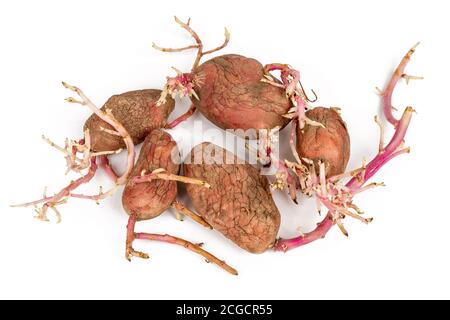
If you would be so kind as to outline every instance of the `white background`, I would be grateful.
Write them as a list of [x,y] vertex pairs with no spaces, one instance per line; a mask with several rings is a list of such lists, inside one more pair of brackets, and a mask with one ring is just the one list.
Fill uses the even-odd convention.
[[[2,1],[0,5],[0,77],[2,154],[0,158],[2,171],[0,202],[0,298],[250,298],[450,298],[449,254],[448,149],[450,108],[447,95],[449,74],[448,12],[445,1],[238,1],[207,2],[195,1]],[[60,225],[34,220],[32,209],[11,209],[9,204],[38,198],[46,184],[52,193],[74,176],[64,177],[64,158],[39,139],[43,133],[60,143],[65,137],[80,138],[83,123],[90,113],[81,106],[65,104],[63,100],[69,93],[60,84],[61,80],[80,86],[99,106],[112,94],[143,88],[161,88],[172,66],[188,71],[196,53],[164,54],[151,49],[152,40],[162,45],[183,46],[191,43],[189,36],[172,21],[174,13],[183,19],[192,18],[192,26],[198,31],[208,48],[221,44],[224,25],[232,32],[230,44],[222,53],[237,53],[256,58],[263,63],[286,62],[301,70],[304,84],[319,93],[319,105],[341,107],[352,139],[350,168],[358,166],[363,158],[370,159],[377,150],[378,132],[372,118],[379,110],[379,100],[373,87],[383,85],[404,54],[417,40],[422,42],[407,69],[410,74],[425,76],[425,80],[412,82],[408,87],[402,80],[394,97],[394,105],[401,110],[411,104],[418,112],[413,119],[406,140],[413,153],[395,159],[379,172],[374,180],[386,182],[387,187],[373,190],[356,198],[357,203],[375,220],[368,226],[346,219],[350,237],[346,238],[335,228],[322,240],[285,254],[270,252],[256,256],[242,251],[217,233],[206,230],[190,221],[178,222],[170,211],[155,220],[138,223],[138,230],[171,234],[206,243],[206,247],[238,269],[241,275],[233,277],[182,248],[160,243],[136,242],[135,247],[149,252],[151,259],[147,261],[135,259],[130,263],[124,259],[125,228],[127,217],[122,208],[120,192],[99,205],[81,200],[72,200],[60,209],[64,218]],[[295,236],[297,229],[308,232],[319,219],[310,203],[298,207],[289,202],[285,194],[276,192],[275,197],[283,218],[280,236]],[[99,175],[88,192],[99,184],[108,185],[105,175]],[[175,115],[183,112],[188,104],[179,102]],[[198,114],[182,126],[189,129]],[[185,134],[182,147],[193,138]],[[213,126],[205,121],[205,129]],[[116,164],[125,158],[113,159]]]

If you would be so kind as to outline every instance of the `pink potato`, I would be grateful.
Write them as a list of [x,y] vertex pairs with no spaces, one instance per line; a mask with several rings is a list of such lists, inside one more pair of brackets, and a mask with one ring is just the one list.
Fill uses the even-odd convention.
[[195,244],[184,239],[167,234],[160,234],[135,232],[135,223],[138,221],[151,219],[158,216],[170,207],[188,216],[205,227],[212,228],[206,221],[176,201],[177,191],[177,180],[189,183],[195,183],[205,189],[205,185],[202,181],[183,177],[177,175],[180,169],[179,160],[179,153],[176,143],[169,134],[160,129],[153,131],[146,137],[136,164],[125,187],[122,197],[122,204],[129,217],[127,226],[126,257],[129,261],[133,255],[145,259],[149,257],[146,253],[136,251],[132,245],[135,239],[158,241],[179,245],[196,253],[234,275],[238,274],[236,270],[209,252],[201,248],[201,244]]
[[179,163],[176,159],[180,156],[178,150],[176,143],[169,134],[160,129],[155,129],[145,139],[138,159],[131,173],[130,178],[123,192],[122,201],[124,209],[130,216],[134,216],[138,220],[142,220],[151,219],[159,215],[172,205],[176,198],[177,192],[177,182],[172,180],[155,179],[150,181],[136,184],[132,182],[133,178],[141,175],[142,172],[150,173],[157,169],[163,169],[170,174],[178,174],[180,167]]
[[[174,108],[174,100],[168,97],[165,103],[156,107],[156,102],[161,94],[161,90],[151,89],[141,90],[131,91],[110,97],[101,110],[110,109],[115,119],[123,125],[130,135],[135,145],[141,143],[150,132],[154,129],[165,127],[168,117]],[[112,135],[101,128],[113,130],[114,128],[96,115],[94,113],[86,122],[84,126],[84,130],[88,129],[91,137],[91,149],[95,152],[116,150],[120,148],[125,148],[125,144],[120,136]]]
[[271,129],[278,126],[283,127],[287,125],[290,120],[282,116],[288,113],[291,104],[283,89],[261,81],[264,74],[264,68],[257,60],[234,54],[219,56],[207,61],[193,70],[194,78],[198,78],[197,84],[194,88],[199,98],[192,100],[197,109],[209,120],[222,129]]
[[350,140],[345,123],[335,108],[317,107],[306,112],[306,117],[323,125],[324,127],[314,125],[306,124],[303,129],[297,129],[297,151],[300,157],[313,160],[317,167],[319,161],[324,162],[327,177],[335,176],[344,172],[349,160],[350,152]]
[[[193,207],[211,226],[240,247],[252,253],[262,253],[274,244],[280,224],[280,214],[272,198],[268,180],[256,168],[249,164],[238,164],[237,157],[225,150],[211,143],[203,143],[193,148],[184,165],[185,176],[202,180],[210,184],[211,188],[204,188],[192,184],[186,185],[188,195],[192,201]],[[233,164],[224,164],[226,159],[234,159]],[[209,160],[209,154],[214,158]]]
[[153,43],[155,49],[165,52],[178,52],[194,48],[198,50],[197,55],[190,72],[184,73],[176,69],[177,76],[168,78],[159,103],[163,103],[169,95],[191,96],[192,106],[186,113],[171,123],[170,128],[185,120],[197,109],[209,120],[222,129],[229,129],[254,130],[250,132],[234,132],[239,135],[245,135],[252,139],[258,137],[256,130],[269,130],[277,127],[284,128],[291,120],[284,117],[293,106],[285,91],[278,80],[270,78],[270,81],[266,81],[267,71],[261,63],[254,59],[235,54],[222,55],[200,63],[202,57],[222,49],[228,44],[230,34],[225,27],[225,41],[221,46],[204,52],[203,44],[200,38],[190,25],[190,19],[186,24],[175,16],[175,21],[183,28],[189,32],[196,42],[196,44],[177,49],[160,47]]

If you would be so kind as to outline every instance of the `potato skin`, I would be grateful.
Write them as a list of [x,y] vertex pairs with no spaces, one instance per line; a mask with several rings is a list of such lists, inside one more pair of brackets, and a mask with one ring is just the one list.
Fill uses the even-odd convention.
[[307,125],[301,130],[297,129],[297,141],[296,145],[298,154],[302,157],[310,159],[316,163],[320,160],[325,161],[326,173],[326,178],[343,173],[349,160],[350,152],[350,138],[348,134],[346,125],[335,108],[317,107],[306,112],[306,116],[312,120],[322,123],[325,127]]
[[[167,118],[174,108],[174,100],[169,96],[166,103],[158,107],[155,104],[161,94],[161,90],[151,89],[132,91],[110,97],[102,108],[103,111],[108,108],[112,110],[114,117],[127,129],[135,144],[142,142],[145,138],[153,129],[162,128],[166,123]],[[110,151],[125,147],[123,139],[100,130],[101,127],[113,130],[112,126],[100,119],[97,115],[93,114],[86,122],[84,126],[84,130],[89,129],[91,140],[91,149],[96,152],[103,151]]]
[[[125,210],[129,215],[133,215],[138,220],[144,220],[151,219],[158,216],[171,206],[177,195],[177,185],[176,181],[169,181],[157,179],[147,182],[131,185],[129,181],[125,187],[122,197],[122,203]],[[144,169],[149,173],[158,168],[164,168],[169,173],[178,174],[180,168],[179,161],[179,152],[176,143],[169,134],[160,129],[155,129],[145,139],[138,159],[129,178],[139,176]],[[175,159],[171,158],[173,154]]]
[[[237,157],[225,150],[211,143],[204,143],[194,147],[187,159],[192,159],[191,163],[184,163],[184,172],[185,176],[203,180],[211,184],[210,189],[190,184],[186,185],[187,193],[190,198],[195,209],[211,226],[242,248],[252,253],[262,253],[274,244],[280,224],[280,214],[272,198],[267,178],[261,175],[256,168],[248,164],[220,164],[206,161],[203,155],[208,155],[211,149],[223,151],[223,157],[219,155],[217,159],[234,159],[236,163]],[[193,159],[198,159],[201,164],[194,164]]]
[[191,99],[195,105],[206,118],[222,129],[271,129],[277,126],[285,127],[290,120],[281,116],[287,113],[291,106],[290,102],[287,98],[284,90],[269,84],[261,82],[263,75],[263,66],[257,60],[233,54],[216,57],[203,63],[194,70],[194,77],[199,79],[200,84],[194,87],[200,99]]

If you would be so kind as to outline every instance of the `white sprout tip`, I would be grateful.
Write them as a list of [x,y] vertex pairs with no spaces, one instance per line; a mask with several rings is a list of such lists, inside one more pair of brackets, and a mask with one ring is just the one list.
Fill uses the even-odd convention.
[[416,43],[411,49],[413,51],[420,45],[420,41]]
[[382,91],[379,87],[375,87],[375,89],[378,95],[383,96],[384,94],[383,89]]
[[183,73],[181,70],[173,66],[171,67],[177,74],[178,75],[182,75]]
[[191,94],[198,100],[200,100],[198,95],[197,94],[193,89]]
[[62,80],[62,84],[64,87],[73,91],[76,91],[76,87],[69,84],[63,81]]

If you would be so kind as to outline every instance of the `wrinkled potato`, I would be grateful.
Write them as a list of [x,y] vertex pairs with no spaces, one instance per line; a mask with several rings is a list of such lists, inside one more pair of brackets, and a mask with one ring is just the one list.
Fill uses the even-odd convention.
[[[150,132],[155,129],[164,127],[168,117],[174,108],[174,100],[169,96],[166,102],[160,106],[156,107],[156,102],[161,94],[161,90],[151,89],[145,90],[131,91],[110,97],[101,110],[110,109],[115,118],[123,125],[130,135],[135,144],[141,143]],[[84,130],[89,129],[91,141],[91,149],[96,152],[105,151],[112,151],[122,148],[126,148],[122,138],[111,134],[101,130],[102,128],[113,130],[112,126],[100,119],[97,115],[93,114],[86,122],[84,126]]]
[[[280,214],[273,200],[267,178],[261,175],[256,168],[248,164],[238,164],[238,158],[229,152],[211,143],[202,143],[193,149],[184,164],[184,172],[186,176],[206,181],[211,185],[210,189],[190,184],[186,186],[187,192],[196,211],[214,228],[242,248],[253,253],[262,253],[274,244],[280,224]],[[234,160],[233,164],[222,164],[226,158]],[[208,159],[208,155],[212,155],[214,162]]]
[[131,183],[132,178],[140,175],[143,170],[149,173],[156,169],[163,168],[169,173],[178,174],[180,168],[179,161],[179,152],[176,143],[169,134],[160,129],[153,130],[145,139],[139,157],[131,174],[122,196],[122,203],[125,210],[128,214],[134,216],[138,220],[144,220],[153,218],[158,216],[168,208],[175,201],[177,193],[177,185],[176,181],[169,181],[160,179],[156,179],[149,182],[145,182],[136,184]]
[[209,120],[222,129],[271,129],[277,126],[284,127],[289,123],[289,119],[282,116],[287,113],[291,106],[284,89],[262,82],[263,74],[263,66],[257,60],[234,54],[229,54],[216,57],[205,62],[196,68],[193,74],[196,84],[194,88],[200,100],[193,98],[192,100],[197,109]]

